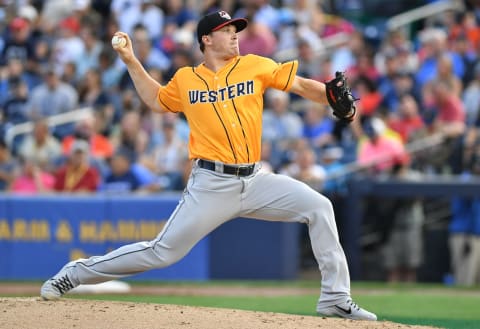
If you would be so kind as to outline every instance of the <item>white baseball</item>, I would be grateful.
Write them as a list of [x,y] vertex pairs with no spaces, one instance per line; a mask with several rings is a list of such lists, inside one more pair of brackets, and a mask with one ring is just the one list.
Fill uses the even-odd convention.
[[127,42],[125,37],[114,35],[112,38],[111,43],[114,48],[120,48],[125,47]]

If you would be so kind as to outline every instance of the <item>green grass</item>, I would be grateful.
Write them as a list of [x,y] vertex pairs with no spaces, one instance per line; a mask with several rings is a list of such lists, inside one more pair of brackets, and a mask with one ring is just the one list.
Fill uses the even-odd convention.
[[[447,287],[438,284],[392,285],[368,282],[370,283],[353,283],[352,288],[352,294],[356,303],[378,314],[379,320],[384,320],[413,325],[427,325],[450,329],[480,329],[480,287],[466,288]],[[317,292],[306,295],[263,297],[230,296],[226,297],[212,296],[177,296],[141,295],[70,295],[69,298],[84,298],[100,300],[110,300],[183,305],[228,308],[305,315],[315,315],[315,307],[318,296]],[[312,288],[312,292],[319,290],[319,282],[313,281],[300,281],[296,282],[276,281],[216,281],[199,283],[185,282],[155,282],[131,283],[135,285],[186,286],[197,287],[222,286],[260,287],[289,287]]]
[[[469,296],[456,297],[448,296],[436,296],[416,294],[412,295],[394,293],[377,296],[364,296],[358,295],[355,299],[359,304],[377,313],[379,320],[386,320],[405,324],[426,325],[452,329],[480,329],[480,315],[479,311],[480,301],[480,296],[475,297]],[[95,296],[78,296],[74,298],[90,298],[95,299],[153,303],[228,308],[307,315],[315,315],[314,309],[317,297],[312,295],[302,296],[255,297],[181,296],[142,296],[120,295],[97,295]]]

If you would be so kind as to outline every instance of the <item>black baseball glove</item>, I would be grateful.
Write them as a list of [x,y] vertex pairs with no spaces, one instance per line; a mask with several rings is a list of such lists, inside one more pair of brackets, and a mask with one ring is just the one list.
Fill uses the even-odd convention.
[[343,72],[337,71],[334,79],[330,80],[325,83],[326,87],[326,93],[327,99],[329,103],[333,110],[333,114],[338,118],[344,121],[349,122],[353,121],[356,111],[355,102],[356,100],[352,94],[350,88],[346,82],[346,78]]

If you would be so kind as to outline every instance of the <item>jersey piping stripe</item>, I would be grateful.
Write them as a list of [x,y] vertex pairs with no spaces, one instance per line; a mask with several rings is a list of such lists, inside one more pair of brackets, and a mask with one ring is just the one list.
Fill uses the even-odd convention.
[[[250,162],[250,154],[246,136],[243,125],[238,113],[237,108],[233,97],[232,99],[232,104],[234,108],[237,119],[239,121],[244,139],[247,153],[247,162]],[[231,73],[236,67],[238,64],[240,60],[240,57],[234,65],[233,65],[232,69],[228,72],[226,76],[225,81],[227,87],[229,86],[228,79],[228,78]]]
[[297,62],[293,61],[292,60],[291,70],[290,68],[289,76],[287,80],[287,82],[285,86],[282,90],[285,90],[289,84],[290,80],[292,76],[293,68],[294,70],[295,64]]
[[175,112],[170,108],[163,102],[161,98],[161,94],[160,93],[158,98],[160,102],[168,111],[173,112]]
[[[228,131],[215,105],[216,104],[211,103],[216,114],[223,127],[229,143],[235,162],[236,163],[238,162],[233,145],[230,138]],[[199,77],[204,83],[206,86],[208,91],[210,91],[210,89],[207,82],[206,83],[205,79],[196,72],[194,67],[192,67],[192,69],[193,73]]]
[[[90,265],[88,265],[82,262],[77,262],[77,264],[81,264],[86,267],[92,267],[99,264],[116,259],[120,257],[135,253],[142,252],[149,249],[153,249],[152,248],[151,246],[140,249],[128,252],[121,254],[111,258],[96,262]],[[131,274],[129,273],[113,273],[116,275]],[[133,273],[138,273],[143,271],[139,271],[137,272],[130,272]]]

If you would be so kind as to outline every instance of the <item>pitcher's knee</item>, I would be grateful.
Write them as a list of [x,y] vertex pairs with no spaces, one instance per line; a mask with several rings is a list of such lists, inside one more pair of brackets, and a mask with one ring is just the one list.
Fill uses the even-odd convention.
[[182,258],[183,258],[186,253],[180,251],[175,249],[166,248],[162,246],[157,245],[151,249],[154,251],[156,257],[155,264],[152,264],[154,268],[163,268],[171,265],[177,262]]
[[333,205],[330,199],[320,194],[319,199],[317,202],[317,206],[319,210],[325,212],[334,214],[333,213]]
[[320,220],[334,221],[334,214],[333,205],[331,201],[329,199],[322,195],[320,195],[315,202],[315,205],[313,209],[312,208],[312,213],[309,217],[309,222],[311,223]]

